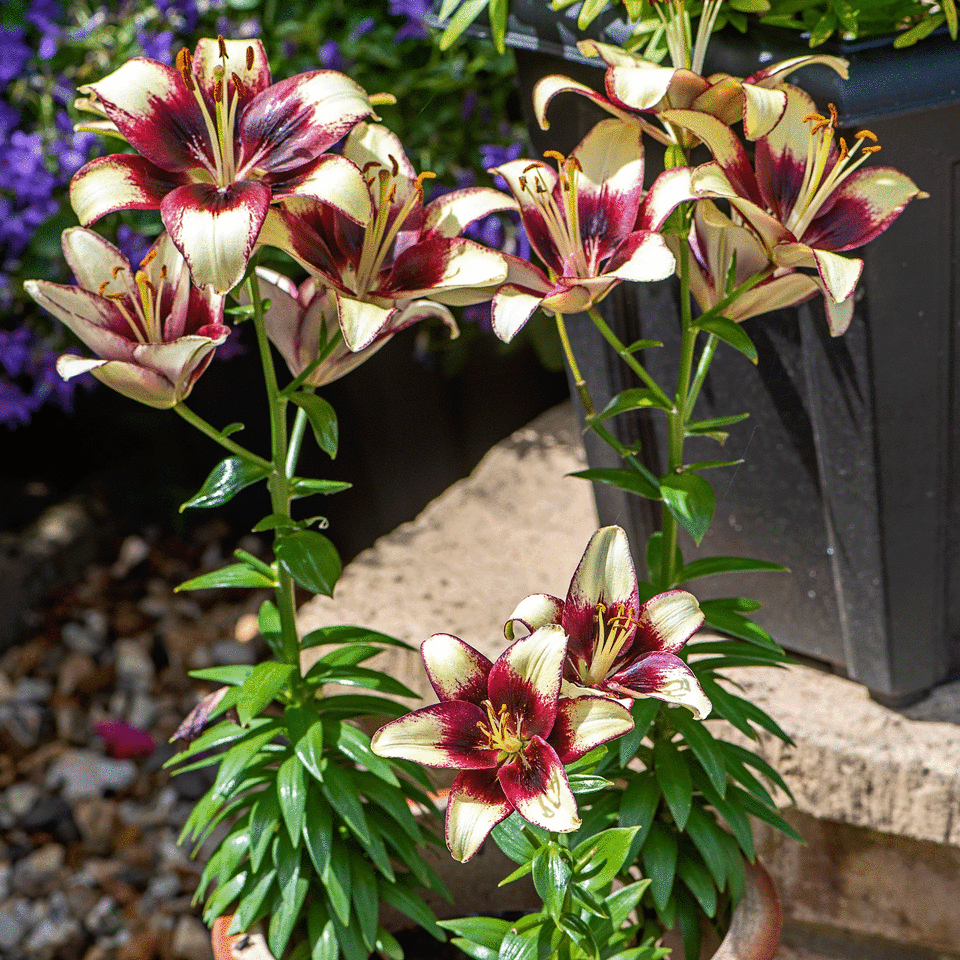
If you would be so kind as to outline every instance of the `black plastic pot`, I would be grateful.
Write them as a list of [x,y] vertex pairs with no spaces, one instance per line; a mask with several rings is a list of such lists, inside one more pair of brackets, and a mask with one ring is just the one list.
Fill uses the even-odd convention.
[[[884,235],[854,254],[866,260],[853,321],[844,338],[830,338],[819,299],[799,308],[754,319],[745,325],[761,356],[756,368],[732,350],[720,348],[697,412],[705,417],[748,411],[749,419],[733,428],[725,448],[690,449],[690,460],[745,457],[744,465],[709,473],[718,499],[715,520],[701,553],[745,555],[786,563],[793,574],[725,576],[697,582],[702,596],[749,596],[764,603],[756,618],[786,647],[865,684],[877,698],[897,705],[916,699],[960,670],[960,499],[955,478],[960,462],[960,402],[957,331],[960,309],[960,46],[943,34],[898,51],[887,38],[817,48],[851,60],[849,84],[824,67],[809,68],[792,76],[822,107],[835,102],[843,130],[869,125],[883,148],[877,161],[903,170],[931,197],[912,204]],[[576,51],[575,10],[554,15],[543,2],[514,3],[507,43],[514,47],[524,107],[529,111],[532,86],[545,73],[563,73],[600,88],[602,64]],[[605,317],[626,344],[642,337],[665,341],[665,349],[647,351],[643,362],[664,383],[675,377],[678,329],[675,284],[623,285],[601,304]],[[750,36],[719,34],[712,41],[707,68],[745,77],[763,65],[810,51],[804,40],[784,30]],[[598,406],[635,381],[582,317],[570,319],[574,348]],[[562,95],[551,103],[551,128],[545,133],[528,117],[534,153],[550,148],[568,152],[603,114],[582,96]],[[658,520],[654,505],[608,488],[596,489],[600,521],[627,526],[637,558]],[[654,470],[662,470],[666,440],[655,419],[617,417],[611,423],[625,442],[644,441],[644,457]],[[610,15],[596,22],[591,35],[617,42],[625,26]],[[587,453],[592,465],[616,465],[616,457],[588,435]],[[653,147],[648,152],[649,178],[660,171]]]

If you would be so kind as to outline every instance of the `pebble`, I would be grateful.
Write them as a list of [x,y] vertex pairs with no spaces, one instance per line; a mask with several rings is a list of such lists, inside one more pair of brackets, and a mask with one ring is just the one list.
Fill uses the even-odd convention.
[[[255,662],[263,650],[253,615],[263,598],[190,597],[172,592],[179,581],[202,570],[202,557],[229,556],[234,544],[211,545],[209,536],[196,544],[173,543],[169,550],[154,531],[127,539],[113,567],[90,566],[84,582],[61,592],[49,607],[37,606],[36,633],[0,655],[0,959],[13,960],[211,960],[210,935],[191,901],[205,862],[176,841],[196,799],[211,786],[215,766],[176,777],[163,763],[175,752],[168,739],[209,687],[186,674],[196,663]],[[148,733],[157,746],[151,754],[113,757],[96,724],[121,720]]]

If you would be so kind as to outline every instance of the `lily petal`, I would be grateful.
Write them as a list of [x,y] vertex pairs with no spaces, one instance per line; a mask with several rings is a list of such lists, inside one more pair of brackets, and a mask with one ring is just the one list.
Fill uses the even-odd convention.
[[441,702],[460,700],[480,705],[487,697],[487,679],[492,667],[490,660],[460,639],[448,634],[436,634],[421,643],[421,654],[430,682]]
[[548,734],[555,719],[563,664],[566,656],[567,638],[560,625],[547,625],[512,643],[491,668],[488,679],[488,697],[495,706],[505,705],[511,714],[524,717],[526,732],[536,734]]
[[637,660],[605,682],[604,688],[617,695],[637,698],[652,697],[689,708],[696,719],[705,719],[713,708],[690,667],[672,653],[651,653]]
[[554,749],[538,735],[532,739],[524,751],[522,760],[513,760],[503,765],[498,772],[499,781],[507,798],[520,815],[535,825],[552,832],[569,832],[578,828],[581,822],[577,814],[576,802],[564,768]]
[[194,281],[199,286],[211,286],[219,292],[228,292],[242,279],[270,205],[271,191],[265,184],[254,182],[239,182],[222,189],[209,184],[192,184],[175,189],[165,197],[161,206],[161,215],[173,241],[184,256]]
[[635,611],[639,604],[638,583],[625,531],[617,526],[607,526],[596,531],[592,536],[573,576],[563,610],[562,623],[570,640],[570,653],[586,658],[589,654],[596,628],[597,609],[600,604],[609,609],[619,606]]
[[863,260],[845,257],[828,251],[814,249],[803,243],[782,243],[773,248],[772,254],[774,261],[779,265],[785,267],[815,267],[826,290],[835,303],[839,303],[851,297],[863,268]]
[[677,653],[703,624],[704,615],[695,596],[683,590],[671,590],[654,596],[639,608],[637,616],[637,630],[630,648],[631,654],[635,651]]
[[519,211],[519,206],[512,196],[491,188],[475,187],[449,192],[427,205],[424,226],[424,235],[435,232],[444,237],[451,238],[461,235],[467,226],[491,214],[506,211]]
[[419,709],[388,723],[379,729],[371,740],[371,749],[379,756],[410,760],[429,767],[450,767],[468,770],[494,769],[497,765],[497,751],[487,747],[477,727],[487,720],[487,713],[474,703],[455,701],[441,703]]
[[116,154],[91,160],[78,171],[71,181],[69,191],[71,205],[81,223],[86,226],[107,214],[124,209],[138,209],[145,210],[160,209],[164,197],[172,190],[188,182],[187,178],[167,173],[145,158],[134,154]]
[[507,621],[504,629],[506,638],[511,641],[515,640],[514,631],[514,623],[520,623],[530,632],[549,624],[560,624],[564,603],[558,598],[544,594],[535,594],[527,597],[519,603]]
[[614,700],[605,697],[591,696],[581,696],[573,699],[562,699],[559,705],[557,719],[548,741],[555,749],[562,763],[567,764],[580,758],[597,746],[630,732],[633,728],[634,722],[628,710]]
[[179,402],[174,386],[168,379],[157,373],[132,362],[85,359],[66,354],[57,359],[57,373],[65,380],[83,373],[90,373],[107,386],[126,397],[159,409],[167,409]]
[[448,799],[445,828],[447,846],[455,860],[466,862],[473,857],[494,827],[513,812],[513,807],[507,799],[495,773],[484,771],[464,771],[456,777]]

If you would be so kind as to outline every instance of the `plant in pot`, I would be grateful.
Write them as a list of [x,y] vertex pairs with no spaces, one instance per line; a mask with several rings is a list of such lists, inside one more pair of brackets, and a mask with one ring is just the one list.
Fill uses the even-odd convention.
[[[775,586],[747,573],[736,586],[769,606],[758,618],[787,648],[859,681],[884,703],[906,704],[960,669],[957,614],[960,585],[949,471],[942,470],[958,443],[948,384],[957,360],[951,332],[955,318],[956,267],[949,255],[955,214],[949,201],[960,148],[960,73],[954,4],[772,4],[685,5],[690,14],[712,9],[718,29],[706,46],[708,20],[700,18],[697,43],[691,33],[672,42],[701,51],[703,72],[748,77],[772,63],[796,61],[788,81],[807,91],[823,114],[834,103],[837,131],[849,144],[865,128],[876,134],[883,165],[903,169],[939,202],[911,206],[893,228],[863,250],[864,271],[846,336],[827,337],[824,304],[819,298],[742,322],[759,353],[755,370],[744,370],[739,359],[720,356],[702,397],[704,415],[736,399],[750,414],[750,421],[730,430],[729,449],[750,449],[757,466],[747,473],[732,466],[716,476],[726,491],[729,523],[712,527],[700,547],[706,554],[734,551],[748,529],[753,554],[788,564],[797,576]],[[597,44],[626,48],[635,56],[661,61],[671,44],[662,13],[669,5],[555,5],[519,2],[512,5],[503,35],[514,51],[533,147],[569,150],[600,115],[593,101],[555,103],[547,117],[533,109],[532,90],[545,75],[565,74],[601,93],[615,82]],[[679,339],[657,333],[667,316],[673,330],[680,314],[675,280],[613,296],[600,308],[607,321],[626,344],[642,339],[665,340],[666,350],[646,356],[651,367],[666,376],[680,351]],[[593,376],[601,406],[631,383],[623,368],[574,331],[573,349]],[[641,415],[611,427],[627,445],[645,439],[643,461],[657,473],[667,461],[669,442],[661,423]],[[607,490],[596,492],[601,519],[623,518],[637,550],[656,524],[656,515],[629,498]],[[446,42],[464,26],[466,7],[447,6]],[[814,55],[844,59],[849,67],[842,73],[797,59]],[[612,465],[603,446],[587,438],[588,457],[598,466]],[[766,510],[763,491],[777,490],[778,509]],[[918,422],[907,412],[916,408],[930,412]],[[495,5],[489,11],[501,17],[507,5]],[[551,131],[543,132],[539,123],[553,119]]]
[[[218,38],[180,52],[173,66],[138,57],[82,90],[93,129],[119,137],[135,150],[89,161],[72,180],[71,199],[82,224],[63,233],[63,248],[78,285],[29,280],[26,292],[77,334],[96,356],[60,358],[63,377],[89,372],[131,399],[176,412],[228,452],[187,507],[213,508],[262,482],[271,506],[255,529],[273,534],[270,562],[239,552],[234,564],[182,587],[255,586],[274,591],[259,620],[274,658],[256,666],[219,668],[198,675],[218,686],[180,729],[186,767],[217,767],[215,781],[187,822],[184,838],[213,841],[199,892],[219,943],[245,942],[263,922],[262,948],[277,956],[361,960],[373,952],[400,960],[402,948],[380,921],[379,905],[388,903],[443,937],[418,891],[440,885],[421,849],[430,832],[412,811],[433,809],[432,784],[416,764],[459,769],[446,809],[446,841],[456,859],[468,860],[490,834],[540,893],[544,907],[522,921],[446,921],[471,956],[657,957],[665,929],[678,926],[687,958],[699,954],[702,924],[736,911],[719,957],[764,960],[773,954],[780,919],[754,861],[750,815],[790,832],[771,794],[784,781],[759,755],[714,735],[702,719],[721,717],[754,739],[759,728],[786,737],[772,718],[722,682],[725,667],[783,664],[781,647],[747,616],[757,605],[743,597],[699,601],[684,586],[712,574],[783,569],[773,562],[735,557],[684,559],[678,531],[702,541],[712,518],[715,496],[704,474],[725,464],[687,458],[688,437],[718,442],[740,414],[703,417],[694,411],[721,343],[752,359],[756,351],[737,321],[785,302],[829,297],[837,333],[847,316],[857,271],[830,238],[880,233],[918,191],[906,176],[853,171],[853,150],[838,147],[832,118],[816,115],[776,65],[745,80],[702,81],[704,97],[682,110],[656,102],[652,116],[610,99],[609,113],[568,153],[498,165],[509,192],[473,186],[424,203],[425,180],[373,111],[384,101],[339,72],[319,69],[273,83],[262,43]],[[344,486],[298,475],[297,460],[308,433],[328,456],[337,452],[339,421],[318,391],[373,352],[400,328],[430,317],[453,324],[448,307],[491,300],[493,332],[510,341],[539,307],[552,313],[590,430],[613,450],[621,465],[582,475],[657,504],[663,523],[644,546],[648,582],[640,582],[624,530],[606,525],[589,542],[565,597],[511,598],[504,652],[493,662],[446,633],[430,636],[421,649],[439,704],[409,713],[393,699],[410,693],[386,674],[363,665],[380,650],[403,642],[351,625],[297,634],[295,588],[330,595],[341,569],[322,517],[301,516],[294,503]],[[237,441],[238,424],[214,427],[186,405],[194,384],[230,334],[227,318],[253,325],[264,380],[271,447],[261,456]],[[666,388],[636,355],[657,341],[622,342],[595,308],[624,284],[660,280],[678,270],[682,287],[681,360]],[[565,313],[580,313],[625,363],[637,382],[600,408],[571,348]],[[157,210],[166,230],[137,268],[87,225],[121,208]],[[671,458],[664,473],[654,474],[606,424],[636,410],[657,410],[667,421]],[[518,211],[542,267],[464,237],[479,217]],[[644,139],[654,131],[666,148],[667,168],[644,189]],[[277,249],[309,274],[302,283],[256,262]],[[554,96],[596,95],[564,78],[545,85],[539,110]],[[687,84],[692,72],[656,66],[658,85]],[[741,122],[759,157],[755,172],[731,126]],[[687,152],[702,142],[717,159],[694,167]],[[371,741],[359,720],[394,716]],[[329,647],[315,666],[302,670],[304,647]],[[796,211],[823,231],[801,230],[790,219]],[[762,933],[735,946],[758,914]],[[689,28],[683,10],[673,10],[676,30]]]

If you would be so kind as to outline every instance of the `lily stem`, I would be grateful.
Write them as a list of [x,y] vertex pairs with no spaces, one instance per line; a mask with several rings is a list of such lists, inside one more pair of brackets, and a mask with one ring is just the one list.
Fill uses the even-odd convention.
[[244,460],[257,465],[266,470],[271,470],[271,464],[266,460],[248,450],[225,435],[189,408],[183,402],[179,402],[172,408],[186,421],[230,452]]
[[[299,444],[289,444],[286,414],[287,400],[279,391],[271,348],[264,323],[263,304],[255,272],[251,271],[248,281],[248,288],[267,394],[271,431],[271,472],[268,483],[273,513],[291,518],[291,486],[288,470],[289,457],[295,462]],[[300,677],[300,647],[296,624],[296,610],[293,578],[278,563],[276,597],[280,620],[284,661],[294,667]]]

